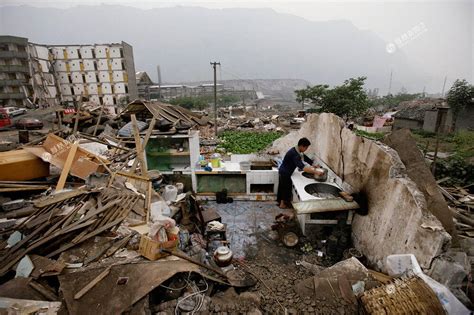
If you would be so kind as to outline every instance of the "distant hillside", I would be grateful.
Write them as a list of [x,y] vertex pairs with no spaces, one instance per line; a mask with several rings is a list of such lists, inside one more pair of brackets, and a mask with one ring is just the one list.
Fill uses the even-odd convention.
[[[278,13],[270,9],[208,9],[196,7],[180,7],[145,10],[121,6],[100,5],[96,6],[80,6],[68,9],[40,8],[25,6],[0,7],[0,33],[27,37],[34,42],[52,44],[77,44],[127,41],[134,47],[136,71],[145,70],[156,81],[156,65],[160,64],[163,81],[170,82],[211,80],[213,75],[209,61],[220,61],[222,65],[222,77],[226,79],[245,78],[298,78],[314,83],[341,84],[347,77],[368,76],[367,84],[369,88],[377,87],[386,89],[391,68],[397,68],[397,79],[404,82],[405,87],[417,81],[418,69],[411,68],[403,53],[389,54],[386,50],[386,43],[372,32],[360,30],[347,21],[333,21],[315,22],[291,15]],[[392,90],[397,90],[396,81]]]

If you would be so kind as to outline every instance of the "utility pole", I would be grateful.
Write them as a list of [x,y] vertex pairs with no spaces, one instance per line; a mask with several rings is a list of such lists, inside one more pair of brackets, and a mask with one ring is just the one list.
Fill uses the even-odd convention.
[[215,137],[217,140],[217,128],[218,130],[217,123],[217,95],[216,70],[216,66],[219,65],[220,67],[220,62],[211,62],[209,63],[213,66],[214,78],[214,125]]
[[159,100],[161,100],[161,91],[162,81],[160,65],[157,65],[157,74],[159,89]]
[[387,95],[390,95],[391,94],[392,78],[393,72],[391,69],[390,78],[389,84],[388,91]]
[[447,79],[447,76],[445,76],[441,95],[442,99],[444,96],[445,87]]

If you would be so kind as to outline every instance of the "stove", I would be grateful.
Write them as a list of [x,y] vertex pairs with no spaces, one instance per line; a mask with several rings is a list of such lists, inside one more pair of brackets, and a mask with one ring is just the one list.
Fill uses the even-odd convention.
[[338,224],[341,220],[345,220],[346,224],[350,225],[353,217],[353,210],[359,208],[358,204],[354,201],[350,202],[345,201],[338,193],[344,191],[352,193],[353,189],[339,177],[321,161],[317,161],[317,163],[328,169],[328,177],[326,182],[320,182],[311,177],[311,175],[297,170],[292,174],[293,192],[293,206],[296,212],[301,229],[304,235],[308,224],[334,225]]

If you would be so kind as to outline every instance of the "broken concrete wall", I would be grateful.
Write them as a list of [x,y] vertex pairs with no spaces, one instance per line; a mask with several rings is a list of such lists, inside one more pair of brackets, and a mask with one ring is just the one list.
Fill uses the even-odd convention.
[[353,221],[353,241],[356,247],[364,253],[372,264],[383,270],[385,257],[392,254],[411,253],[415,255],[423,268],[428,268],[432,259],[441,253],[449,243],[451,238],[439,222],[427,209],[426,200],[415,184],[406,174],[405,168],[398,155],[394,150],[381,144],[356,135],[348,129],[343,127],[344,123],[340,118],[334,115],[325,113],[318,115],[310,115],[300,129],[276,141],[274,145],[283,156],[288,149],[295,145],[300,137],[307,137],[312,143],[307,153],[311,156],[315,154],[322,160],[339,176],[357,191],[365,192],[368,198],[369,212],[367,216],[356,215]]
[[411,135],[410,130],[405,129],[395,131],[384,138],[384,143],[397,151],[400,158],[407,170],[408,175],[416,184],[418,188],[424,195],[427,200],[428,208],[440,221],[448,233],[455,238],[456,232],[452,214],[448,208],[448,206],[434,178],[426,164],[424,156],[418,148],[415,140]]

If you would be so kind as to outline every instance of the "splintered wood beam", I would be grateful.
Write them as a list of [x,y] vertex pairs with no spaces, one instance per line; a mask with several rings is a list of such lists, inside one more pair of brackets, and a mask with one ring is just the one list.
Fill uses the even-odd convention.
[[67,177],[71,168],[76,152],[78,147],[78,143],[76,142],[70,147],[69,152],[67,158],[62,170],[58,183],[56,187],[56,191],[64,190],[64,186],[66,182]]
[[[156,118],[154,117],[153,117],[146,134],[142,145],[142,151],[145,150],[147,144],[150,138],[154,128],[156,122]],[[138,159],[135,159],[131,169],[132,172],[134,172],[138,163]]]
[[131,116],[132,126],[136,148],[137,158],[140,164],[141,172],[141,173],[144,177],[146,174],[146,167],[144,159],[142,145],[139,133],[136,117],[133,113]]

